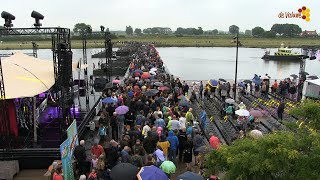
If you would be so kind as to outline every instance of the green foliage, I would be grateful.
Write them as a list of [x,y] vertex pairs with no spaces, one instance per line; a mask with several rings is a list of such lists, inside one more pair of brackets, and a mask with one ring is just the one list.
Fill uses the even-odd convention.
[[198,27],[198,29],[194,28],[186,28],[178,27],[176,31],[175,30],[175,34],[190,35],[202,35],[204,32],[202,28],[203,27]]
[[140,35],[142,34],[142,30],[138,28],[137,27],[134,31],[135,34]]
[[73,31],[74,33],[78,33],[82,34],[86,32],[88,33],[92,32],[92,28],[91,25],[83,23],[78,23],[74,25]]
[[291,114],[297,117],[301,118],[301,120],[305,123],[302,123],[308,126],[308,127],[313,129],[320,130],[320,103],[312,100],[307,99],[307,100],[304,101],[299,108],[295,108],[290,111],[290,115]]
[[133,33],[133,28],[129,25],[130,26],[126,26],[126,30],[125,31],[127,35],[132,35]]
[[271,27],[271,31],[275,31],[273,32],[280,34],[278,35],[289,37],[293,37],[299,35],[302,31],[302,29],[298,26],[300,25],[292,24],[275,24]]
[[319,128],[320,110],[320,103],[312,101],[306,101],[294,109],[290,112],[302,118],[308,122],[306,126],[296,126],[295,131],[286,131],[276,132],[266,135],[259,139],[254,139],[248,138],[236,140],[231,146],[223,146],[218,150],[210,152],[206,158],[206,165],[210,173],[215,174],[222,172],[226,172],[226,179],[238,179],[267,180],[271,179],[290,180],[301,179],[308,180],[319,179],[320,175],[319,169],[320,165],[320,134],[310,127]]
[[219,31],[216,29],[215,29],[211,32],[215,35],[217,35]]
[[265,31],[263,28],[259,27],[256,27],[252,29],[252,35],[256,37],[262,37],[262,36]]
[[263,32],[262,36],[266,38],[275,38],[276,37],[276,33],[272,31],[267,31]]
[[229,28],[229,33],[234,34],[239,33],[239,27],[235,25],[231,25]]

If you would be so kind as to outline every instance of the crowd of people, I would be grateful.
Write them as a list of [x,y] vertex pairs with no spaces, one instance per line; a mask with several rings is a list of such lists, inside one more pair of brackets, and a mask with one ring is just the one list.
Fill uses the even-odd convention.
[[[99,126],[92,136],[95,138],[90,155],[86,155],[85,140],[80,140],[80,145],[75,148],[74,156],[77,163],[77,174],[80,179],[113,179],[111,171],[113,167],[120,163],[130,163],[139,168],[152,165],[162,168],[163,161],[170,161],[174,163],[176,167],[184,168],[188,171],[199,171],[203,174],[204,164],[204,154],[196,149],[205,145],[205,139],[197,125],[198,115],[195,114],[190,106],[189,101],[186,97],[188,90],[184,83],[180,82],[179,78],[174,78],[166,73],[163,63],[157,51],[152,44],[135,44],[135,46],[139,46],[138,51],[133,55],[133,59],[129,69],[130,75],[119,83],[115,83],[112,88],[105,90],[103,94],[104,99],[108,99],[101,110]],[[169,180],[171,172],[167,172],[163,170],[166,173]],[[204,125],[205,121],[199,123]]]

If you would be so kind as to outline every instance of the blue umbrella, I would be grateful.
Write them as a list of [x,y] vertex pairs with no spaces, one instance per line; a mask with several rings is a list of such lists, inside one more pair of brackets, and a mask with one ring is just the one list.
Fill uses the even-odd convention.
[[208,81],[209,85],[210,85],[214,87],[218,85],[218,81],[213,79],[211,79]]
[[129,97],[131,97],[135,94],[134,93],[133,91],[129,91],[128,94]]
[[188,171],[182,174],[177,177],[178,180],[205,180],[201,175]]
[[138,69],[133,72],[135,73],[143,73],[143,71],[139,69]]
[[180,100],[178,104],[181,106],[183,106],[190,107],[190,103],[187,101],[185,101],[181,100],[181,102]]
[[148,166],[142,167],[138,174],[137,175],[138,180],[169,180],[169,179],[165,173],[160,169],[158,167],[151,165],[153,166]]
[[116,103],[116,101],[110,97],[106,97],[108,98],[104,98],[102,101],[102,102],[107,104]]

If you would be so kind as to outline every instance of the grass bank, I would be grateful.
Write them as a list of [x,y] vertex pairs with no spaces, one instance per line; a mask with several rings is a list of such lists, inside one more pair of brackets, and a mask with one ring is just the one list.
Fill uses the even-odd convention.
[[[150,42],[154,42],[157,47],[233,47],[236,45],[234,44],[231,36],[194,36],[186,37],[164,36],[130,36],[128,37],[121,37],[112,41],[116,43],[113,47],[118,47],[122,46],[122,41],[129,41]],[[311,46],[320,46],[320,42],[319,38],[262,38],[244,37],[240,37],[240,40],[244,47],[257,48],[275,48],[279,47],[282,42],[287,46],[292,47]],[[28,49],[32,48],[31,42],[7,41],[0,43],[0,49]],[[100,48],[104,47],[104,40],[88,40],[87,48]],[[51,48],[51,41],[47,40],[48,41],[38,41],[37,43],[41,49],[46,49]],[[82,40],[72,40],[72,49],[82,49]]]

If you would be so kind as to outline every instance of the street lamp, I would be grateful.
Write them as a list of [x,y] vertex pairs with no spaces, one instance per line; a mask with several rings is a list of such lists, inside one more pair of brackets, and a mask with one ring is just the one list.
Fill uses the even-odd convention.
[[237,88],[236,90],[237,84],[237,79],[238,63],[238,50],[239,46],[242,46],[241,42],[239,40],[239,30],[237,30],[237,32],[236,37],[232,38],[234,39],[234,43],[236,43],[236,60],[235,75],[235,89],[234,96],[234,100],[236,100],[236,96]]

